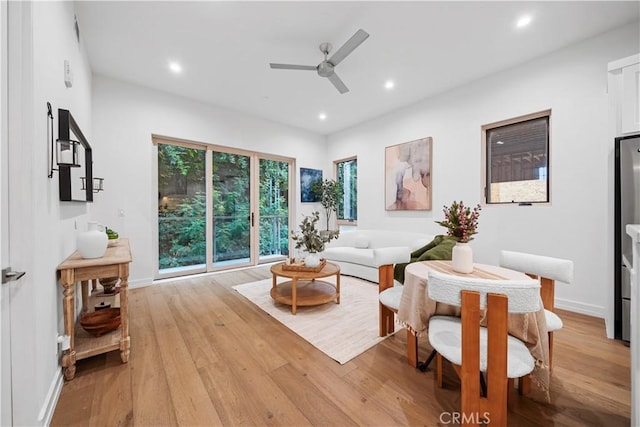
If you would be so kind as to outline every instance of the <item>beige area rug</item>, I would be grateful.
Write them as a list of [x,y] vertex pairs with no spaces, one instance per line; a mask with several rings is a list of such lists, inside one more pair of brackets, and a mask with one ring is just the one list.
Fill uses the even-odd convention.
[[[277,303],[270,296],[272,278],[234,286],[235,290],[317,348],[342,365],[383,340],[385,337],[379,337],[378,310],[378,288],[377,284],[346,276],[341,276],[341,291],[340,304],[332,302],[316,306],[306,306],[298,307],[296,316],[291,313],[291,306]],[[327,281],[333,282],[334,278],[328,278]]]

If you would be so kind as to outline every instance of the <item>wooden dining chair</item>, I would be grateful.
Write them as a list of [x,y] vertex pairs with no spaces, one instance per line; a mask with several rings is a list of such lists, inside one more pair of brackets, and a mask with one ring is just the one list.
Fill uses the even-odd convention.
[[541,286],[540,293],[545,310],[545,317],[547,326],[549,346],[549,368],[552,369],[553,355],[553,333],[563,327],[563,323],[560,317],[554,312],[555,300],[555,280],[568,284],[572,282],[573,278],[573,262],[569,260],[518,252],[503,250],[500,257],[500,266],[524,273],[535,279],[539,280]]
[[[519,280],[499,280],[462,277],[430,271],[428,278],[428,295],[435,301],[461,307],[461,317],[445,316],[432,316],[429,321],[429,342],[437,352],[436,380],[439,387],[443,386],[442,368],[443,358],[450,361],[461,380],[461,420],[463,425],[478,425],[481,419],[489,421],[492,426],[507,426],[508,379],[519,378],[532,372],[535,366],[535,360],[524,343],[515,337],[508,335],[508,313],[528,313],[540,310],[539,283],[533,279]],[[487,375],[486,396],[481,393],[481,372]],[[481,309],[485,309],[486,327],[481,327]]]
[[[410,258],[410,249],[407,247],[388,247],[384,248],[374,249],[374,261],[378,268],[379,278],[378,282],[379,290],[379,335],[382,337],[395,332],[395,315],[398,312],[402,295],[403,285],[394,282],[394,265],[400,263],[408,262]],[[413,366],[417,366],[418,351],[417,336],[407,329],[406,334],[408,353],[412,355],[407,362]]]

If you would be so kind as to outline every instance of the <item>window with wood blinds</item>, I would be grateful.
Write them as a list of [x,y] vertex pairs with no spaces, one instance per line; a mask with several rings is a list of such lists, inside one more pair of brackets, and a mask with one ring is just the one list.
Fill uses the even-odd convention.
[[519,117],[488,125],[482,127],[485,163],[484,168],[485,174],[485,203],[490,204],[512,204],[527,205],[535,203],[546,203],[550,202],[549,185],[550,172],[549,167],[549,136],[551,109],[541,112]]

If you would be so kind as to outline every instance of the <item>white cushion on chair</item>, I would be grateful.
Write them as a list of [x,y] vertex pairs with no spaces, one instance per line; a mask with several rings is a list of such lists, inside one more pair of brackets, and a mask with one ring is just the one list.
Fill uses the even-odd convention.
[[558,315],[551,311],[545,309],[545,315],[547,327],[547,332],[552,332],[560,329],[563,327],[563,323],[561,319]]
[[[429,321],[429,327],[428,334],[431,347],[452,363],[458,365],[462,365],[462,348],[461,350],[462,336],[461,319],[456,317],[446,316],[432,316]],[[508,349],[507,376],[510,378],[518,378],[526,375],[532,372],[536,362],[523,342],[512,336],[508,336]],[[480,331],[480,371],[485,372],[487,368],[487,329],[481,326]]]
[[573,279],[573,262],[568,260],[519,252],[503,250],[501,251],[500,266],[554,280],[566,283],[571,283]]
[[399,308],[402,294],[403,286],[395,286],[389,288],[385,290],[379,294],[379,302],[393,311],[397,312]]

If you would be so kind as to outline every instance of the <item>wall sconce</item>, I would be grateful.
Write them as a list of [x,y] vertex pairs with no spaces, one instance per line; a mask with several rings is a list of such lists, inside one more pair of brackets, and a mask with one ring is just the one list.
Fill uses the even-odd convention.
[[51,104],[47,101],[47,116],[50,123],[50,139],[51,143],[50,150],[51,155],[50,159],[49,178],[53,177],[53,171],[58,171],[59,169],[54,168],[53,155],[55,149],[55,156],[57,166],[74,167],[79,167],[81,166],[78,160],[78,147],[81,142],[70,139],[57,139],[54,149],[53,130],[53,120],[54,118],[52,112]]
[[[79,202],[93,202],[93,194],[103,190],[103,178],[93,178],[93,159],[91,146],[68,109],[58,109],[58,139],[54,142],[54,118],[52,112],[51,104],[47,101],[47,120],[50,125],[47,129],[48,136],[49,170],[48,178],[52,178],[55,170],[59,175],[58,183],[60,197],[60,201]],[[77,182],[79,177],[82,182]],[[57,169],[53,168],[57,163]],[[54,150],[55,152],[55,164],[54,161]]]
[[[92,189],[93,193],[97,193],[104,190],[103,186],[104,178],[93,177],[93,182]],[[86,191],[86,177],[80,177],[82,185],[81,189]]]
[[79,142],[72,140],[65,140],[58,139],[56,142],[57,149],[56,152],[56,162],[58,166],[77,167],[81,166],[78,161],[78,146]]

